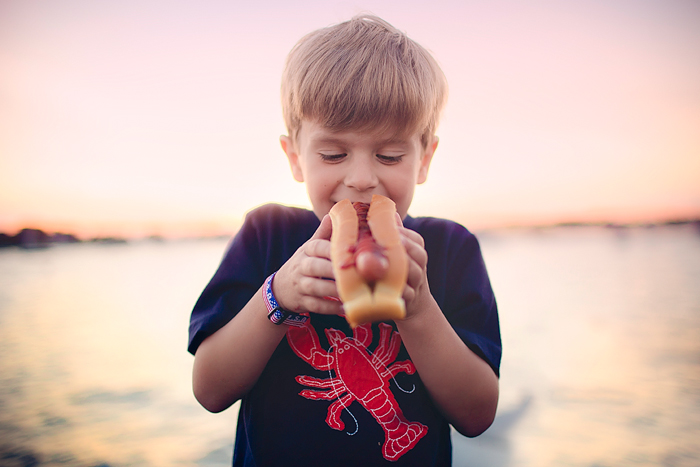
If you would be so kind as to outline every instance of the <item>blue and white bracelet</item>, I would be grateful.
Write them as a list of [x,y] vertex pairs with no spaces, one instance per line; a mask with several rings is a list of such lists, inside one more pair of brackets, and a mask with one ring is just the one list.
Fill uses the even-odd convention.
[[302,327],[309,318],[307,315],[297,313],[282,309],[275,298],[272,289],[272,282],[276,272],[267,277],[262,290],[264,301],[268,311],[268,319],[273,323],[277,325],[285,324],[298,327]]

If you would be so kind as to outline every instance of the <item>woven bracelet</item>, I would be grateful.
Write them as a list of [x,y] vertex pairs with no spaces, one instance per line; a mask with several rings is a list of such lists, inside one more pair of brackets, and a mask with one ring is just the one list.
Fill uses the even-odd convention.
[[267,277],[262,290],[264,301],[268,311],[268,319],[273,323],[277,325],[285,324],[298,327],[302,327],[309,318],[307,315],[297,313],[282,309],[275,298],[272,289],[272,282],[276,273],[276,272]]

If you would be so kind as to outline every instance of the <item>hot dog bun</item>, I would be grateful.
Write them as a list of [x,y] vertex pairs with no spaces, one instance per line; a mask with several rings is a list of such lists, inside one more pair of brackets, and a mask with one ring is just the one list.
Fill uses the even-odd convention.
[[[406,313],[404,301],[401,296],[406,283],[408,271],[408,258],[399,233],[395,218],[396,210],[395,203],[389,198],[379,195],[373,195],[367,214],[367,220],[372,236],[381,249],[388,262],[388,267],[376,275],[381,278],[370,282],[360,273],[355,265],[355,247],[358,241],[359,220],[357,212],[350,201],[346,199],[336,204],[330,211],[333,231],[331,238],[331,258],[338,292],[343,305],[347,320],[353,328],[368,322],[403,319]],[[372,274],[365,272],[365,276]]]

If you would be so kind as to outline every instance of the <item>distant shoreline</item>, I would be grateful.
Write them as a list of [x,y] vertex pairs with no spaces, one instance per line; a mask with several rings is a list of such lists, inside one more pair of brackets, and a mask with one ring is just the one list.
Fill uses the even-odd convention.
[[73,234],[65,233],[48,233],[40,229],[24,228],[14,235],[0,232],[0,247],[8,247],[15,246],[26,249],[37,249],[46,248],[53,245],[58,244],[87,243],[104,243],[114,244],[127,243],[127,239],[118,237],[97,237],[86,240],[82,240]]
[[[24,228],[13,235],[0,231],[0,248],[7,247],[19,247],[25,249],[36,249],[47,248],[53,245],[62,244],[84,243],[101,244],[124,244],[132,241],[141,240],[164,241],[168,238],[158,235],[153,235],[141,238],[130,238],[114,236],[104,236],[82,239],[71,233],[48,233],[40,229],[30,228]],[[518,225],[479,229],[474,229],[475,232],[487,232],[508,231],[524,229],[549,229],[565,227],[598,227],[612,229],[648,228],[668,226],[697,225],[700,229],[700,218],[690,218],[688,219],[678,219],[656,222],[620,223],[603,221],[597,222],[581,222],[575,221],[546,224]],[[192,239],[228,238],[236,232],[230,234],[192,237]]]
[[646,228],[669,226],[692,225],[700,225],[700,218],[690,218],[688,219],[674,219],[665,221],[651,222],[640,222],[620,223],[604,221],[594,222],[581,222],[575,221],[536,225],[518,225],[483,230],[529,229],[533,228],[538,229],[565,227],[601,227],[613,229]]

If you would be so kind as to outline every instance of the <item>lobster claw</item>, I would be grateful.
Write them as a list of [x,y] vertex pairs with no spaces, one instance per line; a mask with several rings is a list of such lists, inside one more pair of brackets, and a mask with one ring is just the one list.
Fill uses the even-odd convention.
[[297,355],[310,365],[317,369],[326,371],[332,368],[334,359],[333,356],[322,348],[317,333],[308,319],[301,327],[290,326],[287,332],[287,340],[290,346]]

